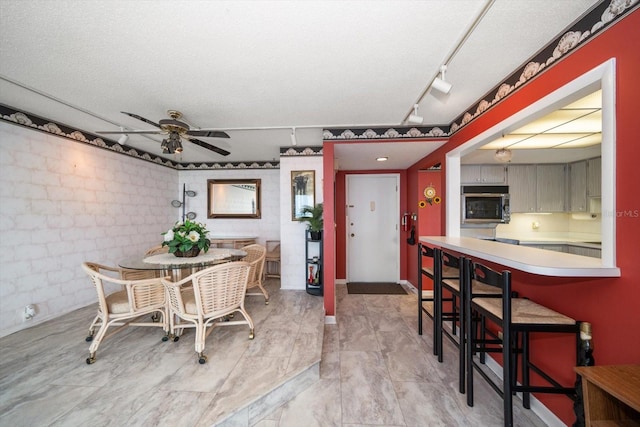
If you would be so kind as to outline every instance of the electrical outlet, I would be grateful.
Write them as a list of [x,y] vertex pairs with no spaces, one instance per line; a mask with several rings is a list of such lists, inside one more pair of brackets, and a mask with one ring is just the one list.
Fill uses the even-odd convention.
[[30,305],[25,306],[23,312],[23,319],[26,321],[30,320],[36,315],[36,311],[35,306],[30,304]]

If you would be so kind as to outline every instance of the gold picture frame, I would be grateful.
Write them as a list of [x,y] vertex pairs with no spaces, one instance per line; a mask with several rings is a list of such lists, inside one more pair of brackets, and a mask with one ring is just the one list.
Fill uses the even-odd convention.
[[208,197],[208,203],[207,218],[236,218],[261,219],[261,179],[235,179],[229,180],[207,179]]

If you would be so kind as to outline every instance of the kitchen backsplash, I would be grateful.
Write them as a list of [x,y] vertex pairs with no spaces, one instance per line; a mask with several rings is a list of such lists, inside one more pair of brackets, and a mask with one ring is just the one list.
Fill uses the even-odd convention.
[[496,236],[509,236],[534,237],[549,233],[586,233],[600,235],[601,231],[601,220],[600,215],[596,215],[594,219],[590,214],[556,213],[552,214],[522,214],[514,213],[511,217],[510,223],[497,225]]

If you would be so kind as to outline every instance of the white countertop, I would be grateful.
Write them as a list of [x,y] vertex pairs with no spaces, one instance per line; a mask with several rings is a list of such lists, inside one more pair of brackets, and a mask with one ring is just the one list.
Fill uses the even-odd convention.
[[534,274],[547,276],[570,277],[621,277],[620,269],[616,267],[607,267],[602,265],[601,259],[570,254],[529,247],[484,240],[470,237],[420,236],[420,242],[440,247],[512,268]]

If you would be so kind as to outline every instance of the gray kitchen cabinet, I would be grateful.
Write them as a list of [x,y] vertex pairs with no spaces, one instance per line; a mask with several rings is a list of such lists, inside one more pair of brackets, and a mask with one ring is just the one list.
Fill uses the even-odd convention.
[[596,158],[590,159],[587,160],[587,197],[601,197],[601,156]]
[[587,161],[580,161],[569,164],[569,182],[570,186],[569,207],[569,212],[585,212],[588,210],[587,199]]
[[503,165],[461,165],[461,183],[466,184],[506,184],[506,167]]
[[539,164],[536,166],[537,170],[536,182],[537,208],[537,212],[564,212],[566,203],[566,164]]
[[560,252],[565,252],[566,248],[566,245],[562,244],[525,244],[527,245],[521,244],[523,246],[553,251]]
[[537,211],[536,175],[536,165],[507,165],[507,172],[510,197],[510,209],[512,213],[531,213]]
[[570,245],[566,245],[567,249],[566,252],[572,254],[591,257],[596,258],[601,258],[601,249],[595,248],[589,248],[580,246]]
[[568,244],[536,243],[538,244],[520,244],[524,246],[541,249],[572,254],[577,255],[590,257],[597,258],[601,258],[601,249],[595,248],[591,248],[580,246]]

